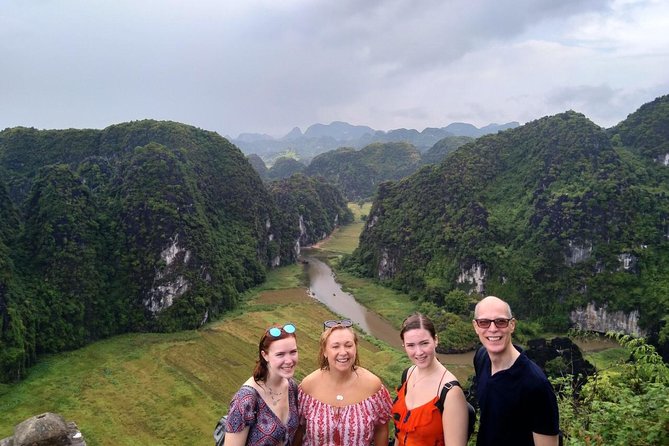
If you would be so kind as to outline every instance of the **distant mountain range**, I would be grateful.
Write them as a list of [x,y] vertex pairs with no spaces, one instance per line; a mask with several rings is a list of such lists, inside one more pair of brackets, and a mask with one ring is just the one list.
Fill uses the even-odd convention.
[[285,152],[295,152],[298,158],[310,160],[318,154],[342,147],[362,148],[372,143],[401,142],[406,142],[413,145],[421,152],[426,151],[438,141],[449,136],[466,136],[475,138],[507,129],[518,127],[519,123],[514,121],[503,124],[492,124],[479,128],[469,123],[453,123],[441,128],[426,128],[420,132],[414,129],[397,129],[386,131],[376,130],[368,126],[354,125],[344,122],[336,121],[329,124],[312,124],[303,134],[300,128],[296,127],[283,137],[275,138],[267,134],[247,133],[240,134],[236,139],[229,138],[232,143],[236,145],[246,154],[256,154],[267,161]]

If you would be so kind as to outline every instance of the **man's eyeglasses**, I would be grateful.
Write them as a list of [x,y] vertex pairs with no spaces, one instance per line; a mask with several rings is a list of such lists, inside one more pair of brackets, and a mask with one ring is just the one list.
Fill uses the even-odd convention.
[[486,329],[490,327],[491,323],[494,323],[497,328],[505,328],[509,326],[510,321],[515,318],[497,318],[495,319],[474,319],[474,320],[479,328]]
[[276,326],[270,327],[267,331],[268,334],[273,337],[277,338],[281,336],[282,331],[288,334],[292,334],[296,332],[296,327],[292,324],[288,323],[290,324],[286,324],[282,327]]
[[324,329],[333,328],[331,327],[341,326],[347,328],[347,327],[351,327],[354,323],[349,319],[345,319],[341,320],[330,320],[324,321],[323,326],[324,324]]

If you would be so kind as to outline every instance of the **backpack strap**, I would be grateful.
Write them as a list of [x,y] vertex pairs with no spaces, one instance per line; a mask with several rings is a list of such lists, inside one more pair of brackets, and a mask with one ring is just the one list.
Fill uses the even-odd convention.
[[[461,387],[460,383],[456,380],[445,383],[441,390],[439,400],[435,404],[441,413],[443,413],[446,395],[452,388],[456,386]],[[475,408],[467,401],[468,419],[468,439],[474,431],[477,416]]]
[[445,383],[443,386],[440,393],[439,400],[435,404],[441,413],[443,413],[444,406],[445,400],[447,394],[452,388],[456,386],[461,387],[460,383],[456,380]]
[[408,373],[408,372],[411,367],[404,369],[402,373],[401,378],[400,387],[402,386],[407,379]]
[[[416,366],[411,366],[403,370],[400,383],[396,390],[398,392],[407,380],[409,375],[410,375],[409,371],[413,372],[413,370],[412,369]],[[405,395],[406,393],[406,388],[405,390]]]

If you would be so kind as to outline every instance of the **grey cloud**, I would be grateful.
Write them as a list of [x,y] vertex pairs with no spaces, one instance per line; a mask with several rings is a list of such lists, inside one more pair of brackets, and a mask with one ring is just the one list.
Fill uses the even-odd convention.
[[[445,117],[470,117],[479,124],[493,113],[507,120],[522,120],[518,113],[544,109],[541,100],[554,106],[587,107],[591,100],[614,115],[628,101],[618,87],[575,87],[551,92],[535,91],[522,108],[511,109],[503,91],[496,97],[476,97],[477,85],[443,94],[455,63],[471,53],[486,51],[492,44],[509,45],[527,38],[541,38],[547,26],[559,29],[570,19],[585,13],[608,14],[611,0],[480,0],[340,0],[223,2],[210,0],[187,2],[176,0],[116,0],[112,3],[71,0],[30,2],[6,0],[0,15],[0,51],[4,59],[0,76],[0,128],[22,124],[41,128],[102,127],[126,120],[148,118],[176,120],[232,135],[245,131],[281,134],[296,125],[305,126],[320,121],[347,120],[356,124],[373,124],[359,121],[373,115],[376,128],[390,128],[405,118],[410,122],[425,121],[425,126],[445,125]],[[435,82],[433,95],[426,95],[416,84],[427,78]],[[616,85],[603,79],[601,85]]]

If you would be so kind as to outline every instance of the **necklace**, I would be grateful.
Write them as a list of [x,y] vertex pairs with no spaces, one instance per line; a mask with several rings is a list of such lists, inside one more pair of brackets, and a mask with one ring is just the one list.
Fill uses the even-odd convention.
[[340,394],[337,394],[336,396],[336,400],[338,401],[342,401],[344,398],[344,396]]
[[275,392],[267,383],[266,385],[267,389],[269,390],[269,394],[273,405],[276,406],[281,399],[281,394],[282,396],[284,392]]

